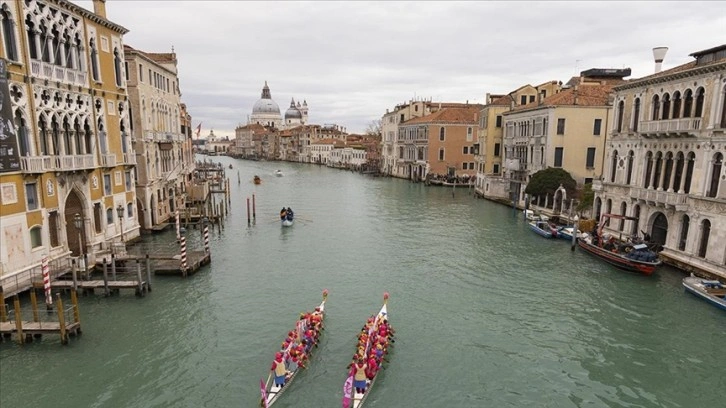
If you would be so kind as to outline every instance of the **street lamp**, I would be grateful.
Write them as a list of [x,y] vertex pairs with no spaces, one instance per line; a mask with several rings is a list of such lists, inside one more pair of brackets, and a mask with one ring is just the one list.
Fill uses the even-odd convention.
[[120,220],[121,230],[120,235],[121,241],[123,244],[124,240],[123,234],[123,230],[124,224],[123,226],[124,211],[124,207],[120,204],[116,207],[117,214]]
[[76,213],[73,218],[73,221],[78,233],[78,237],[79,259],[83,256],[83,252],[82,245],[83,245],[82,238],[82,233],[81,233],[83,226],[83,221],[82,216],[78,213]]

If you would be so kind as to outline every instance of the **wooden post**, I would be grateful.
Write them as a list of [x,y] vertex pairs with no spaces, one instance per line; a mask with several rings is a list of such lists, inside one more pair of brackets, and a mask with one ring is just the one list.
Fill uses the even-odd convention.
[[64,317],[63,303],[59,293],[58,293],[56,298],[57,300],[57,307],[58,319],[60,328],[61,344],[67,344],[68,340],[66,331],[65,316]]
[[247,216],[248,226],[251,223],[250,218],[250,200],[251,199],[247,198]]
[[7,322],[7,314],[4,297],[4,292],[2,286],[0,286],[0,322]]
[[152,291],[150,282],[151,280],[151,270],[150,257],[148,253],[147,253],[145,258],[146,260],[146,273],[147,277],[146,286],[146,291],[148,292]]
[[[74,289],[71,292],[71,300],[73,307],[74,318],[74,322],[80,324],[80,317],[78,301],[77,293]],[[80,328],[79,331],[80,333]]]
[[19,344],[24,344],[24,339],[22,327],[22,319],[20,305],[20,301],[18,295],[14,295],[14,311],[15,323],[17,334],[17,339]]
[[141,268],[140,259],[136,258],[136,266],[137,284],[137,288],[136,292],[137,296],[143,296],[144,292],[143,291],[143,285]]
[[115,281],[116,281],[116,269],[115,254],[111,254],[111,262],[112,280]]
[[77,290],[78,285],[77,278],[78,280],[77,274],[76,261],[74,258],[72,261],[72,271],[73,289],[75,289]]
[[84,266],[83,277],[84,275],[86,280],[91,280],[91,270],[88,265],[88,254],[84,254],[83,257],[84,262],[83,264]]
[[108,271],[107,262],[106,258],[103,258],[103,271],[104,291],[105,295],[107,298],[110,294],[108,283]]
[[256,206],[255,199],[255,195],[253,192],[252,198],[252,202],[253,208],[252,206],[253,212],[253,218],[256,219]]
[[40,321],[37,308],[37,301],[35,288],[31,288],[30,290],[31,310],[32,308],[33,320],[34,322],[38,322]]

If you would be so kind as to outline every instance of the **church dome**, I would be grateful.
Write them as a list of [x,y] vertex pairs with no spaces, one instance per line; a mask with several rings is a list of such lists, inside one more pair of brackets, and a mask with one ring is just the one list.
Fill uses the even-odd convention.
[[279,115],[280,111],[279,107],[276,102],[271,99],[271,93],[268,85],[266,81],[261,94],[261,99],[254,104],[252,114],[267,114],[271,113]]
[[302,119],[302,113],[296,107],[294,99],[291,102],[290,106],[287,110],[285,114],[285,119]]

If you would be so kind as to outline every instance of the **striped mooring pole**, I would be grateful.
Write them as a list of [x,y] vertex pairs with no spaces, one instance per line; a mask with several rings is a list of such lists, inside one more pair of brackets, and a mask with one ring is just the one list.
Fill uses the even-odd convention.
[[205,224],[203,233],[204,241],[204,246],[205,254],[209,254],[209,229],[207,225],[206,226]]
[[48,308],[52,308],[53,303],[51,289],[49,273],[48,257],[42,257],[41,265],[43,280],[45,297],[45,301]]
[[187,267],[187,256],[186,243],[186,239],[185,235],[180,237],[181,255],[180,261],[181,263],[181,268],[183,273],[186,271]]

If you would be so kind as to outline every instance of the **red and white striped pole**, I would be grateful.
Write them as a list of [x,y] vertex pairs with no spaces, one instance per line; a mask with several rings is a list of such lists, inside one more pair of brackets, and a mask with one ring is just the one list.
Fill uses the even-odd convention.
[[210,252],[209,249],[209,230],[207,225],[205,225],[203,234],[204,240],[204,246],[205,254],[207,254]]
[[51,308],[53,304],[52,297],[49,272],[48,258],[43,256],[41,263],[41,267],[43,279],[45,298],[46,305]]
[[186,238],[182,235],[180,239],[181,253],[181,259],[180,257],[182,273],[183,272],[185,272],[187,268],[187,259],[186,242]]

